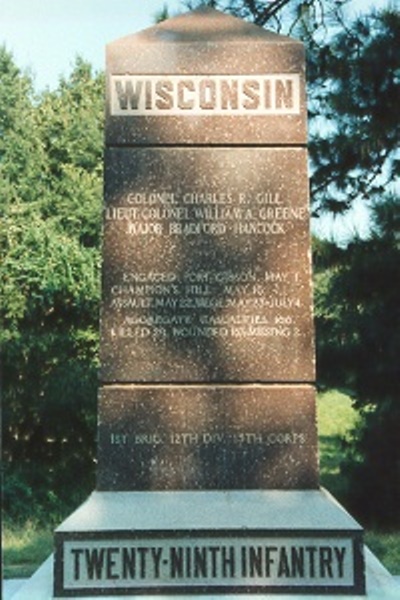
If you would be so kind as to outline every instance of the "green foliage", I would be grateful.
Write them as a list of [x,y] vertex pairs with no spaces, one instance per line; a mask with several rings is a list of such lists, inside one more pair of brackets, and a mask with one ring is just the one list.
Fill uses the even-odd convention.
[[400,14],[391,8],[358,19],[344,28],[325,44],[312,37],[308,40],[309,56],[311,139],[310,148],[312,167],[311,185],[314,214],[327,210],[334,214],[345,213],[356,198],[365,200],[373,209],[373,235],[368,241],[356,240],[345,249],[328,242],[316,241],[314,249],[315,265],[315,302],[318,376],[321,384],[350,389],[357,406],[361,409],[362,421],[347,445],[347,456],[342,465],[342,476],[350,482],[346,503],[361,520],[384,525],[399,523],[400,487],[400,450],[397,439],[400,423],[398,358],[400,349],[399,324],[400,291],[399,286],[399,198],[389,190],[396,189],[399,174],[398,143],[400,132],[397,115],[400,98],[400,57],[396,49],[400,35]]
[[345,439],[354,428],[356,428],[359,422],[359,416],[357,411],[354,406],[354,402],[351,397],[342,391],[334,389],[330,389],[318,392],[318,430],[320,438],[336,438]]
[[249,20],[260,26],[267,26],[275,30],[287,32],[288,29],[292,29],[301,22],[312,23],[312,27],[314,31],[321,26],[332,11],[338,11],[343,2],[339,1],[326,1],[322,10],[321,3],[317,0],[270,0],[266,2],[262,0],[183,0],[183,5],[187,8],[192,10],[204,5],[206,5],[231,14],[240,18]]
[[1,88],[0,121],[3,125],[0,140],[0,213],[2,220],[0,235],[0,305],[3,383],[4,506],[9,515],[25,520],[32,512],[32,503],[41,507],[37,518],[45,517],[48,510],[62,512],[65,505],[74,506],[94,485],[94,471],[99,289],[103,119],[102,77],[94,77],[89,66],[78,60],[69,79],[61,81],[58,89],[35,98],[29,81],[13,64],[12,58],[3,48],[0,52]]
[[156,14],[154,19],[156,23],[159,23],[166,20],[171,16],[169,12],[169,10],[167,4],[164,4],[162,9],[159,10]]
[[[323,383],[330,385],[335,376],[343,385],[357,390],[358,404],[365,405],[393,398],[398,390],[397,386],[399,337],[397,328],[399,316],[398,311],[399,301],[398,270],[400,250],[393,229],[386,235],[379,235],[380,226],[376,225],[376,235],[366,241],[356,240],[345,249],[339,249],[329,242],[321,243],[315,249],[316,277],[316,289],[315,306],[317,321],[318,355]],[[378,205],[378,213],[398,212],[398,203],[391,196],[389,201]]]
[[398,576],[400,573],[400,533],[396,532],[387,533],[376,531],[367,531],[365,537],[365,543],[369,548],[379,559],[390,573]]

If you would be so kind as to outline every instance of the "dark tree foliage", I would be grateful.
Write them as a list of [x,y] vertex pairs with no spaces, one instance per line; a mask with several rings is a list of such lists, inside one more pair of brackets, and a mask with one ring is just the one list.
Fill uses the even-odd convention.
[[400,135],[400,122],[398,118],[398,108],[400,104],[400,54],[398,50],[400,39],[400,13],[388,10],[358,19],[334,37],[330,43],[322,46],[310,40],[308,68],[311,87],[310,96],[310,110],[311,128],[310,150],[312,165],[311,187],[314,212],[326,210],[336,213],[344,213],[357,198],[367,201],[380,199],[388,184],[399,176],[400,164],[397,152]]
[[353,443],[347,445],[347,460],[342,467],[350,482],[350,490],[346,500],[354,513],[366,522],[389,526],[400,525],[400,445],[397,441],[400,428],[400,267],[400,203],[398,197],[389,196],[378,203],[374,209],[375,231],[368,241],[356,240],[346,249],[340,249],[328,242],[317,242],[315,250],[316,273],[316,315],[320,384],[341,386],[351,391],[363,417],[363,425],[354,435]]
[[400,447],[398,443],[400,424],[399,354],[400,350],[399,326],[400,294],[400,235],[398,185],[399,166],[398,143],[400,132],[398,109],[400,102],[400,56],[398,50],[400,35],[400,15],[395,11],[386,10],[357,20],[340,33],[325,47],[311,45],[309,55],[311,81],[311,119],[312,199],[315,212],[345,213],[356,199],[361,199],[373,206],[372,236],[368,241],[355,240],[345,249],[321,243],[315,254],[317,267],[316,284],[316,297],[318,372],[320,382],[333,386],[342,386],[351,392],[363,417],[363,426],[355,432],[352,443],[347,445],[343,471],[349,480],[348,507],[365,522],[389,526],[400,525]]
[[336,15],[335,20],[341,20],[340,13],[340,8],[348,0],[273,0],[269,1],[261,0],[184,0],[183,5],[190,10],[206,5],[250,21],[260,26],[284,33],[289,33],[299,26],[311,34],[321,27],[327,27],[334,13]]

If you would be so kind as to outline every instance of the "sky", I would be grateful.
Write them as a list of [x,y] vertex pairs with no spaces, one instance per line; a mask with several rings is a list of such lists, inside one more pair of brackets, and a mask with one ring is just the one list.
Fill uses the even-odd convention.
[[12,52],[16,64],[21,68],[29,68],[34,77],[36,89],[40,91],[48,87],[52,89],[56,88],[60,75],[69,75],[77,55],[91,63],[96,70],[104,69],[105,45],[113,40],[141,30],[154,24],[154,17],[167,3],[172,12],[180,7],[180,0],[102,0],[0,0],[0,44],[5,44],[7,49]]

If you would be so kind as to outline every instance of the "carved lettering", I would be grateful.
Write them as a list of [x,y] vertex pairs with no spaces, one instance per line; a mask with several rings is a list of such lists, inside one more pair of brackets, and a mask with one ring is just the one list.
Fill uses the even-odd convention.
[[300,77],[298,73],[255,75],[250,77],[245,75],[210,75],[206,77],[197,75],[186,76],[172,75],[153,76],[135,75],[111,75],[111,115],[116,116],[146,116],[183,115],[219,115],[228,113],[237,115],[268,114],[279,115],[300,114]]
[[315,541],[300,537],[297,541],[278,538],[271,540],[260,537],[253,539],[249,534],[245,539],[235,536],[228,538],[223,536],[217,539],[207,538],[180,539],[168,538],[155,540],[125,539],[81,541],[77,540],[65,542],[65,554],[66,588],[72,590],[82,585],[98,588],[139,587],[144,583],[160,583],[167,588],[181,582],[190,587],[212,580],[219,584],[244,585],[273,585],[277,587],[294,583],[298,585],[315,585],[316,582],[327,587],[351,583],[353,575],[352,546],[348,539],[338,540],[323,539]]

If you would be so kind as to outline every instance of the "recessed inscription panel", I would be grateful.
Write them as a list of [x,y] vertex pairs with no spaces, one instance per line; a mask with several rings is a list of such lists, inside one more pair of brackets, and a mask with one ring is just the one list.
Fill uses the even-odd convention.
[[65,539],[60,537],[57,550],[62,568],[56,581],[56,594],[94,593],[98,590],[118,595],[125,593],[227,593],[277,592],[284,593],[362,593],[362,587],[356,575],[356,569],[361,560],[359,540],[345,532],[315,535],[299,532],[289,536],[284,533],[223,531],[205,532],[172,532],[123,533],[82,535]]
[[269,75],[158,75],[115,75],[111,77],[111,116],[143,117],[148,115],[165,117],[173,115],[188,116],[233,115],[300,115],[300,74],[286,73]]
[[99,429],[98,489],[103,490],[252,489],[309,489],[318,487],[317,443],[316,436],[314,390],[312,386],[172,386],[113,386],[102,389],[99,405]]
[[140,150],[112,149],[107,156],[102,329],[102,379],[109,382],[136,381],[160,382],[165,381],[311,381],[314,377],[310,276],[308,190],[305,152],[300,149],[144,149]]

